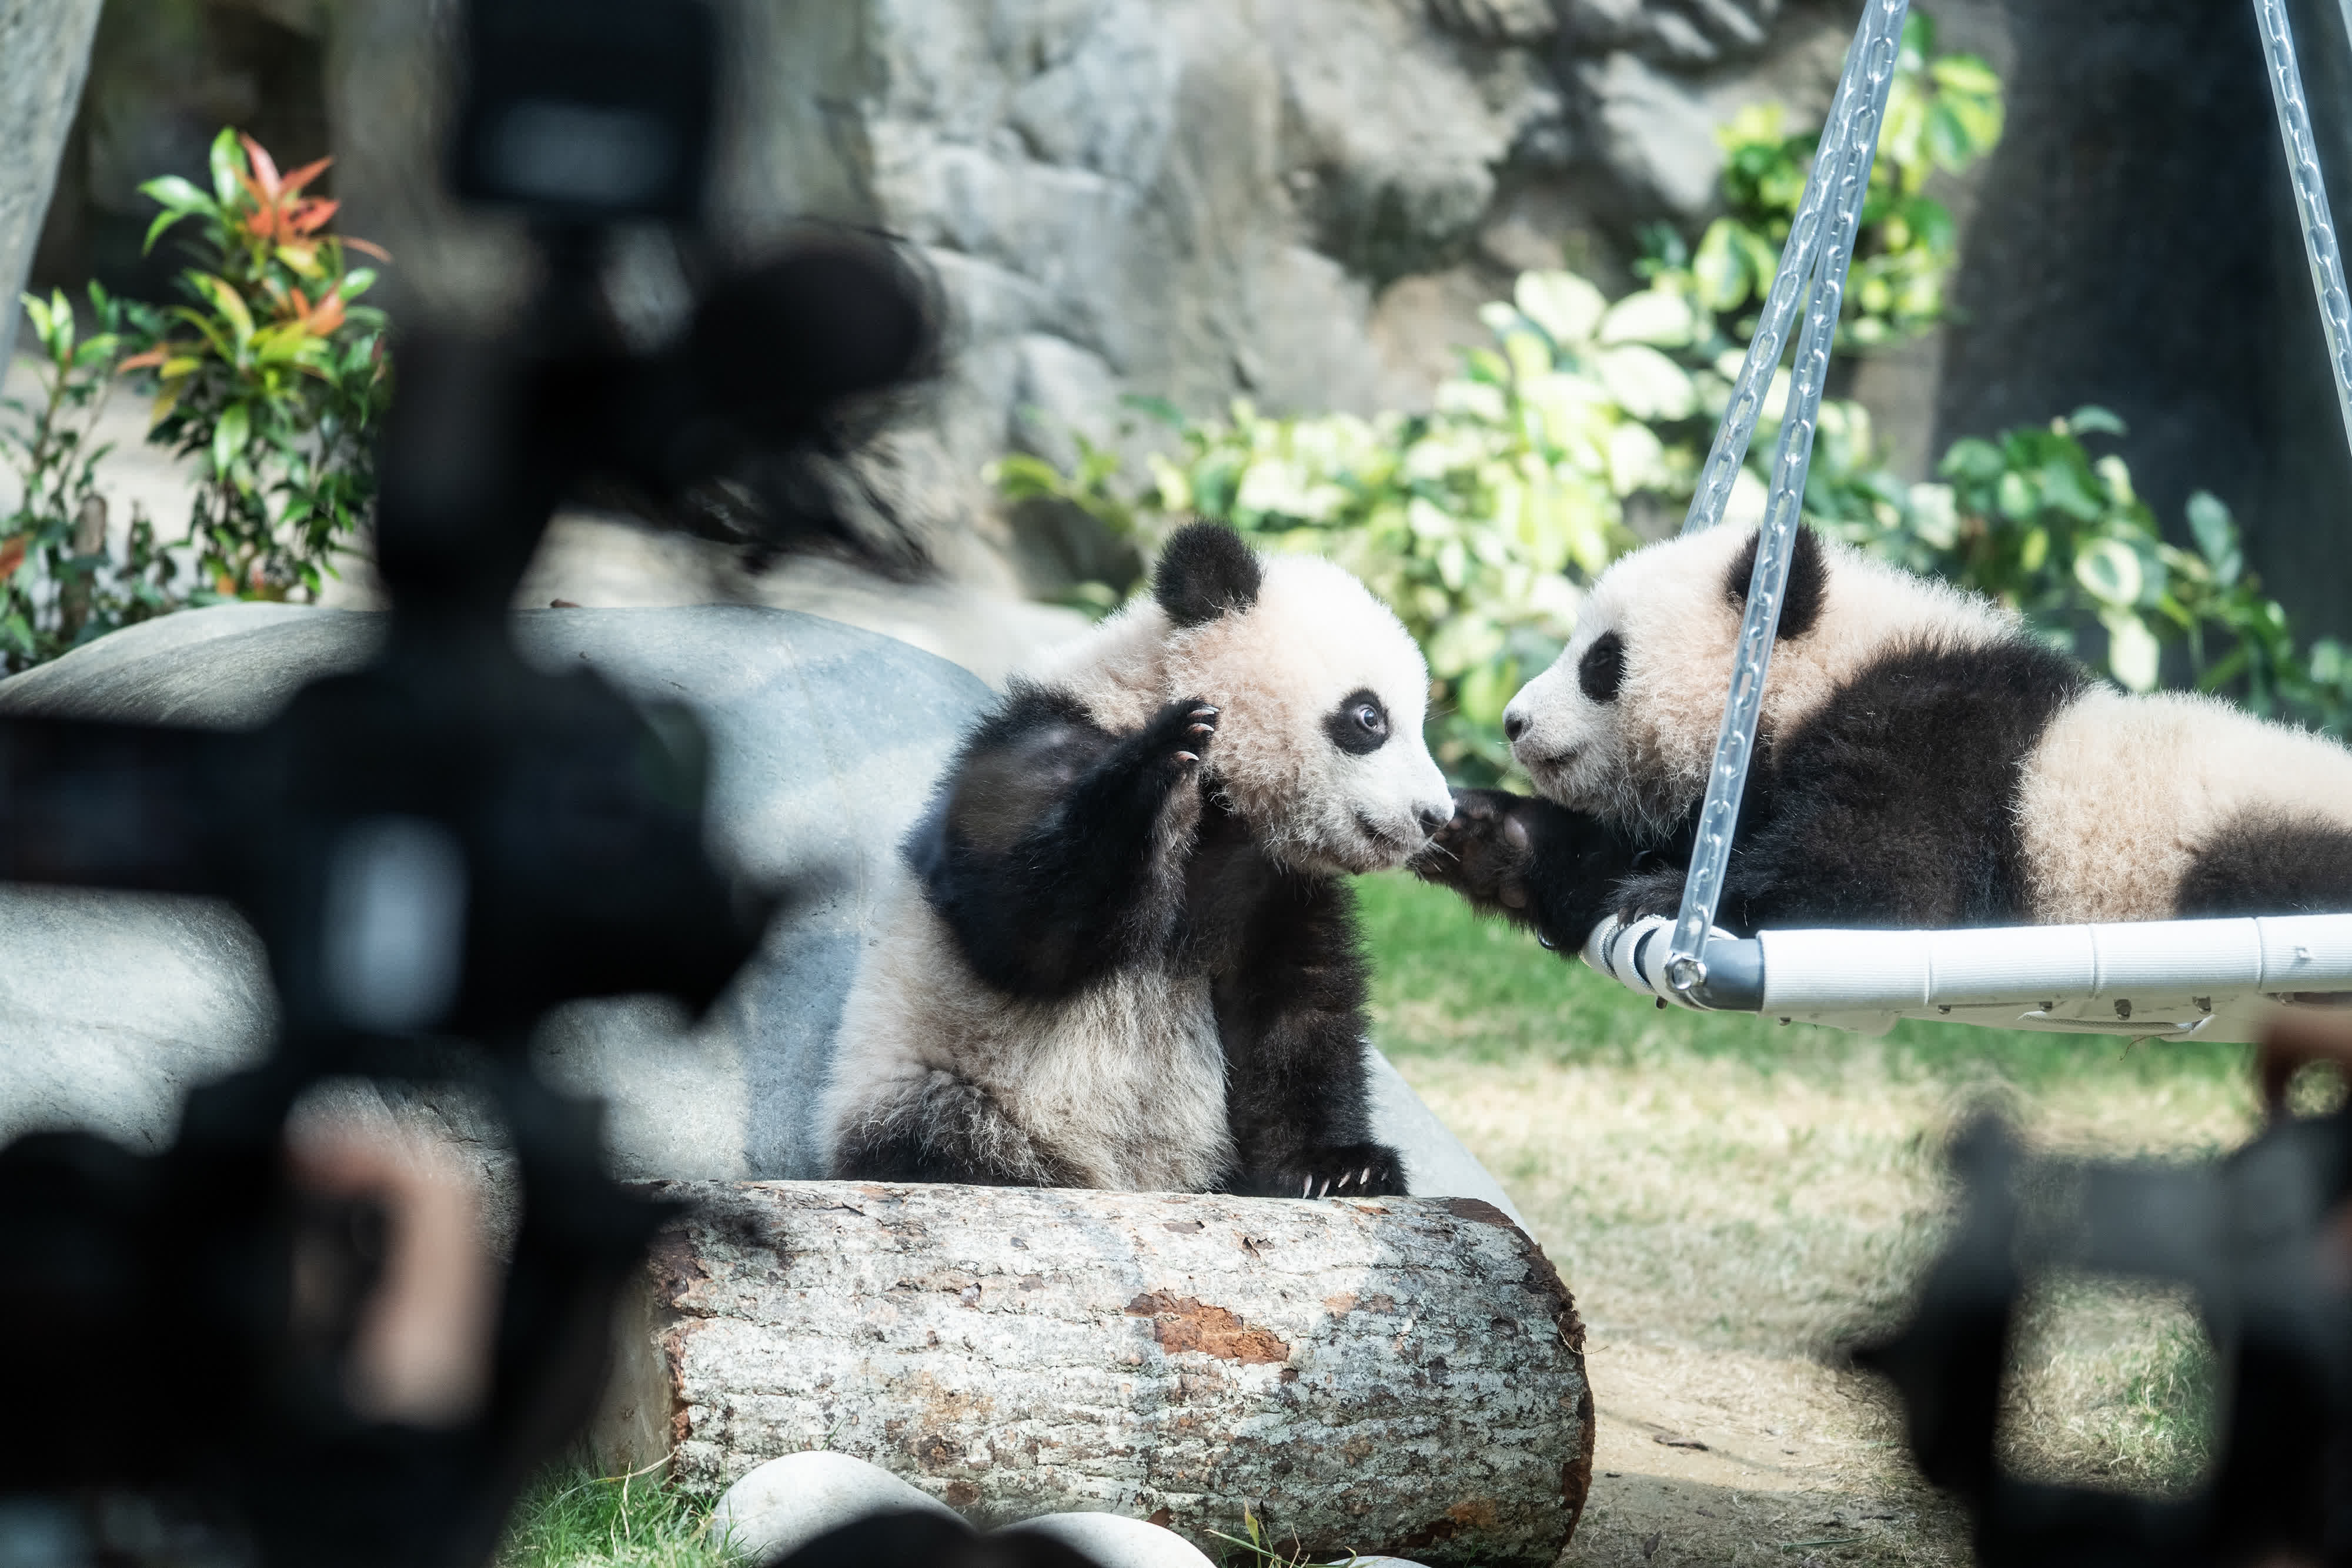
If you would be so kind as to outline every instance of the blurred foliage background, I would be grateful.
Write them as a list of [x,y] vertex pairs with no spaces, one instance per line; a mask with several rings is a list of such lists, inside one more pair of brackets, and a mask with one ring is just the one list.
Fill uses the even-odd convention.
[[[1530,271],[1481,313],[1492,340],[1467,350],[1426,412],[1275,417],[1237,401],[1222,419],[1187,419],[1164,402],[1129,398],[1125,416],[1165,425],[1168,445],[1139,468],[1080,437],[1071,464],[1016,454],[995,464],[990,478],[1009,501],[1073,507],[1147,555],[1170,528],[1194,516],[1226,521],[1265,548],[1328,554],[1361,575],[1419,638],[1432,666],[1432,747],[1458,782],[1492,783],[1512,773],[1500,711],[1522,682],[1554,658],[1571,632],[1582,590],[1616,557],[1668,529],[1688,502],[1801,195],[1819,130],[1788,131],[1786,109],[1768,102],[1743,112],[1724,129],[1723,213],[1694,237],[1660,225],[1644,234],[1640,287],[1616,299],[1570,270]],[[1859,402],[1825,402],[1805,503],[1811,524],[1873,554],[1994,596],[2133,691],[2169,683],[2223,694],[2260,712],[2341,733],[2352,705],[2352,671],[2338,643],[2304,643],[2248,569],[2237,524],[2221,500],[2200,490],[2187,505],[2188,549],[2174,546],[2131,484],[2122,421],[2096,406],[1950,445],[1929,483],[1906,483],[1893,472]],[[2002,82],[1981,57],[1938,51],[1933,18],[1916,10],[1908,23],[1840,326],[1840,351],[1865,355],[1929,332],[1948,319],[1947,287],[1957,263],[1952,214],[1930,191],[1937,172],[1959,172],[1991,151],[2002,134]],[[1736,522],[1759,517],[1788,375],[1780,372],[1729,510]],[[1139,589],[1140,578],[1081,584],[1076,601],[1105,612]]]

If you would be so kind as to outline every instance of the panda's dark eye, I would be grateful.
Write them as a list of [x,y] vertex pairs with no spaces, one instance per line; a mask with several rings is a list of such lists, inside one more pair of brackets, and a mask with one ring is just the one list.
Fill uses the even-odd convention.
[[1611,631],[1598,638],[1580,657],[1578,667],[1579,685],[1585,696],[1595,703],[1612,703],[1619,694],[1624,673],[1623,643],[1621,635]]
[[1327,733],[1337,747],[1351,754],[1365,755],[1379,749],[1390,737],[1390,723],[1386,709],[1376,695],[1368,689],[1360,689],[1346,697],[1326,719]]

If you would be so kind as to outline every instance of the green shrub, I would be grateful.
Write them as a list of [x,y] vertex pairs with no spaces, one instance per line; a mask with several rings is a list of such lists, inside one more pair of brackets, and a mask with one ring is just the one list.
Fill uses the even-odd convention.
[[[1581,591],[1616,556],[1684,509],[1755,323],[1736,314],[1768,290],[1819,133],[1784,134],[1777,105],[1746,112],[1725,131],[1727,211],[1691,249],[1672,231],[1653,232],[1640,288],[1611,303],[1592,283],[1567,271],[1531,271],[1481,313],[1493,341],[1465,351],[1461,375],[1438,387],[1430,413],[1282,418],[1237,402],[1224,420],[1188,421],[1155,399],[1129,402],[1171,426],[1174,445],[1133,476],[1112,452],[1082,440],[1067,473],[1031,455],[1004,457],[990,476],[1008,499],[1073,505],[1145,549],[1192,516],[1226,521],[1264,547],[1329,555],[1360,575],[1419,638],[1433,670],[1432,749],[1457,781],[1486,784],[1513,771],[1499,714],[1520,683],[1552,659],[1570,632]],[[2100,639],[2107,669],[2125,686],[2146,691],[2173,673],[2266,712],[2340,731],[2352,711],[2352,658],[2333,641],[2299,652],[2284,613],[2245,569],[2236,524],[2219,499],[2200,492],[2187,507],[2192,550],[2168,544],[2119,455],[2091,455],[2083,438],[2125,434],[2104,409],[1953,445],[1934,484],[1908,485],[1888,468],[1858,402],[1824,402],[1804,508],[1815,526],[1914,570],[1941,576],[2009,602],[2057,644],[2088,653]],[[1999,140],[2002,112],[2000,79],[1976,57],[1936,53],[1933,23],[1916,13],[1907,26],[1841,328],[1843,344],[1865,350],[1937,325],[1955,255],[1949,213],[1924,191],[1933,171],[1964,169]],[[1734,518],[1759,517],[1789,376],[1779,373],[1730,507]],[[1082,600],[1107,610],[1138,585],[1084,584]]]
[[[1930,330],[1947,319],[1946,284],[1956,262],[1955,225],[1948,207],[1924,191],[1932,172],[1961,172],[1999,142],[2004,117],[2001,81],[1983,59],[1969,54],[1937,54],[1933,18],[1916,10],[1906,20],[1843,303],[1837,349],[1843,351],[1871,349]],[[1727,213],[1710,224],[1693,251],[1670,226],[1655,225],[1645,235],[1648,274],[1687,271],[1694,298],[1713,312],[1733,312],[1768,294],[1818,144],[1820,129],[1788,134],[1783,106],[1769,102],[1745,109],[1718,134],[1727,157],[1722,183]],[[1752,318],[1736,329],[1742,342],[1753,334]]]
[[367,517],[374,497],[373,438],[391,393],[382,313],[353,303],[375,281],[373,270],[347,266],[347,248],[382,255],[372,246],[326,231],[338,204],[301,193],[330,162],[326,159],[283,175],[254,139],[225,128],[211,145],[211,192],[172,175],[140,187],[164,209],[148,231],[147,246],[193,220],[191,248],[199,263],[180,275],[184,302],[172,307],[123,368],[151,370],[160,386],[150,438],[200,464],[192,531],[204,588],[193,599],[316,596],[337,549],[348,547]]
[[174,562],[157,549],[151,520],[134,510],[123,555],[117,560],[110,548],[107,505],[94,476],[109,447],[93,443],[93,432],[110,389],[130,321],[130,308],[93,283],[89,289],[91,332],[80,333],[72,304],[60,289],[46,300],[28,294],[22,300],[38,354],[35,363],[40,396],[33,404],[11,397],[0,404],[0,458],[16,472],[21,492],[16,507],[0,523],[0,672],[12,672],[47,660],[91,638],[173,608]]

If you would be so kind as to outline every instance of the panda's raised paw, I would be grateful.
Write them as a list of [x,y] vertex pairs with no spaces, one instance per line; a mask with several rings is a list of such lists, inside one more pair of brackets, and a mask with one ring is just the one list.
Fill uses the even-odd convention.
[[1402,1158],[1392,1147],[1370,1142],[1306,1151],[1255,1173],[1239,1189],[1252,1195],[1308,1199],[1400,1196],[1406,1192]]
[[1153,751],[1165,756],[1181,773],[1198,767],[1214,737],[1220,710],[1199,698],[1184,698],[1166,705],[1156,713],[1145,730],[1148,744]]
[[1505,790],[1456,789],[1454,817],[1433,834],[1430,846],[1412,862],[1412,869],[1422,879],[1454,889],[1475,904],[1515,913],[1527,909],[1532,898],[1526,880],[1534,862],[1533,841],[1526,813],[1536,803]]

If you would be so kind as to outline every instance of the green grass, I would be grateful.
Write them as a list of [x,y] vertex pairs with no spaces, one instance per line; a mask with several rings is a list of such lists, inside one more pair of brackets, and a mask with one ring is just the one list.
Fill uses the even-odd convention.
[[703,1503],[674,1492],[649,1476],[604,1477],[586,1468],[567,1465],[551,1472],[519,1500],[497,1560],[498,1568],[733,1568],[740,1560],[707,1531],[707,1510]]
[[[1375,958],[1374,1034],[1411,1082],[1507,1186],[1573,1290],[1600,1344],[1659,1347],[1619,1399],[1718,1400],[1757,1361],[1814,1363],[1903,1314],[1913,1281],[1941,1239],[1954,1197],[1941,1153],[1948,1131],[1976,1104],[1999,1103],[2034,1145],[2085,1155],[2206,1155],[2237,1145],[2257,1124],[2245,1047],[1904,1023],[1879,1039],[1748,1016],[1666,1010],[1500,922],[1479,919],[1444,891],[1391,875],[1358,883],[1367,939]],[[2193,1477],[2208,1450],[2210,1350],[2178,1302],[2147,1291],[2074,1282],[2037,1291],[2013,1359],[2006,1446],[2019,1467],[2042,1476],[2165,1490]],[[1813,1435],[1884,1450],[1891,1433],[1861,1415]],[[1900,1485],[1899,1473],[1861,1463],[1834,1480],[1861,1492]]]

